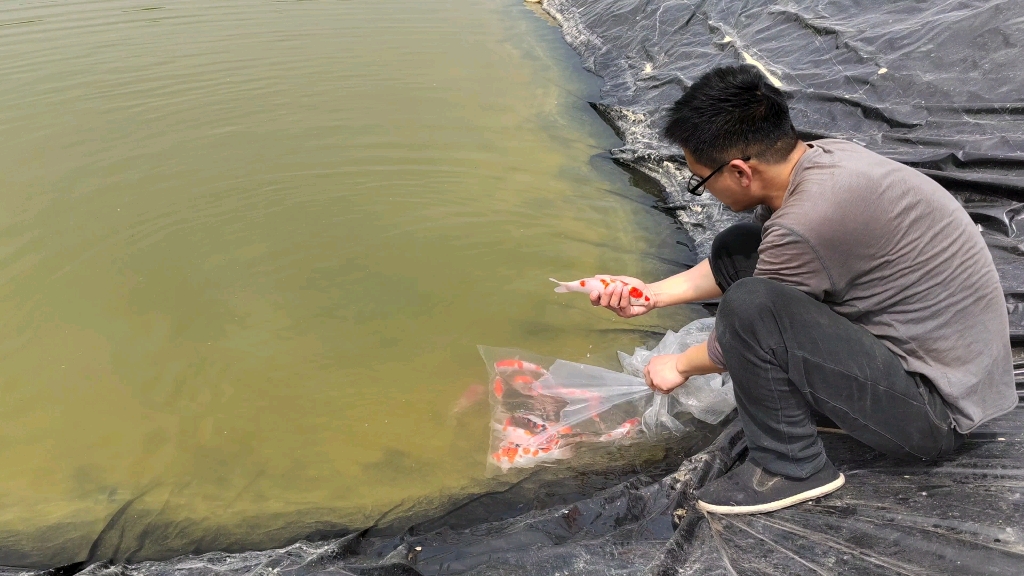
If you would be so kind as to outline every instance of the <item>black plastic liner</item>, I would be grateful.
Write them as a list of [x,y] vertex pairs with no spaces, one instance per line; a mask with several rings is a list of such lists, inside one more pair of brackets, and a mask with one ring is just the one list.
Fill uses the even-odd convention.
[[611,154],[617,162],[653,177],[664,190],[666,204],[694,237],[697,251],[706,254],[715,233],[741,218],[709,197],[689,198],[680,187],[689,174],[678,150],[659,135],[666,108],[699,76],[717,65],[755,63],[788,94],[794,123],[805,138],[836,137],[855,141],[883,155],[918,168],[954,192],[988,197],[974,200],[990,205],[970,213],[989,224],[1002,218],[1007,226],[996,226],[986,235],[1006,291],[1013,340],[1024,340],[1024,225],[1012,225],[1024,204],[1024,132],[1024,25],[1024,4],[1013,1],[974,0],[930,1],[835,0],[779,2],[764,0],[545,0],[544,8],[561,23],[566,40],[581,55],[585,67],[605,79],[601,102],[593,106],[625,142]]
[[921,1],[839,0],[776,2],[765,0],[546,0],[543,7],[562,23],[565,38],[583,58],[584,66],[605,79],[600,106],[626,142],[615,154],[622,161],[651,171],[673,194],[679,191],[669,168],[658,164],[678,161],[678,153],[656,134],[665,106],[680,96],[681,89],[717,65],[755,62],[790,95],[794,124],[806,135],[854,140],[888,157],[916,166],[946,184],[1024,201],[1024,104],[1021,99],[1024,64],[1019,52],[1024,40],[1024,7],[1019,2],[984,0]]

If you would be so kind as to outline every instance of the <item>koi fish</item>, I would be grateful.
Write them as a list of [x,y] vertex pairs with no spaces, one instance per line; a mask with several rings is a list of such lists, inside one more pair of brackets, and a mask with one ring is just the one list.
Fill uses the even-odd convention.
[[565,398],[580,398],[589,401],[598,401],[602,396],[595,392],[587,390],[574,388],[570,388],[556,384],[550,379],[536,381],[532,386],[538,393]]
[[504,359],[494,363],[495,370],[498,374],[505,375],[520,372],[532,375],[536,380],[548,374],[547,370],[541,366],[528,362],[516,359]]
[[588,390],[565,387],[555,383],[552,379],[548,378],[539,380],[533,384],[533,389],[542,396],[547,396],[565,399],[567,403],[575,406],[585,402],[589,407],[589,411],[594,415],[594,419],[597,420],[597,415],[601,410],[602,395],[593,391]]
[[599,437],[599,441],[611,441],[623,438],[636,436],[635,435],[640,426],[641,422],[639,418],[631,418],[615,429]]
[[504,359],[493,363],[497,376],[493,383],[493,390],[496,397],[500,399],[503,397],[506,385],[510,385],[523,395],[535,396],[539,393],[533,388],[533,384],[539,379],[548,375],[547,370],[536,364],[516,359]]
[[571,458],[573,454],[572,445],[561,448],[537,448],[509,446],[503,446],[491,456],[492,461],[504,471],[513,468],[530,468],[538,465]]
[[514,427],[524,430],[528,430],[534,434],[542,434],[549,431],[549,424],[540,418],[531,414],[521,413],[514,413],[506,421],[505,428]]
[[493,383],[493,390],[496,396],[499,400],[504,397],[506,386],[510,386],[519,393],[525,396],[537,396],[538,392],[534,387],[536,380],[528,375],[520,374],[507,379],[499,375],[495,379]]
[[527,468],[543,463],[570,458],[573,454],[571,445],[563,445],[557,433],[550,432],[535,433],[530,430],[516,427],[509,417],[501,429],[503,437],[497,451],[491,454],[491,461],[505,471],[512,467]]
[[451,410],[451,414],[457,414],[466,410],[481,401],[484,397],[486,392],[484,386],[480,384],[474,384],[469,386],[457,400],[454,404]]
[[[611,285],[616,284],[626,284],[620,280],[612,279],[610,276],[602,275],[592,277],[583,279],[572,282],[563,282],[550,278],[548,279],[560,285],[554,291],[560,293],[574,292],[589,293],[596,291],[601,291]],[[642,306],[651,302],[650,295],[641,290],[640,288],[629,286],[628,294],[630,298],[630,304]]]

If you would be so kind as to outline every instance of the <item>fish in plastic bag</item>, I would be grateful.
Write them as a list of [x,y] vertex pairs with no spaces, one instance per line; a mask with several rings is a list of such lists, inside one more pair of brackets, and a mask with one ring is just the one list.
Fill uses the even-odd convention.
[[692,377],[682,386],[667,395],[652,391],[643,380],[643,369],[654,355],[678,353],[705,340],[714,324],[713,318],[692,322],[678,332],[669,332],[653,351],[638,347],[632,356],[619,352],[624,373],[589,365],[546,358],[517,350],[480,347],[480,351],[490,370],[490,396],[492,408],[492,436],[488,467],[505,472],[513,468],[528,468],[541,464],[551,464],[573,457],[576,446],[582,443],[626,443],[667,434],[681,435],[692,429],[682,411],[714,424],[725,417],[736,404],[727,373]]

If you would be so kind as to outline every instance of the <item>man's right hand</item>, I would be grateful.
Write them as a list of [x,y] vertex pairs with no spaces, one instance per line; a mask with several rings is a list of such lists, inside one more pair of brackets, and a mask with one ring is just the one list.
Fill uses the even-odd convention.
[[[610,276],[611,279],[620,281],[611,284],[600,291],[596,290],[590,293],[590,299],[593,306],[601,306],[613,311],[619,316],[625,318],[630,318],[642,315],[657,307],[657,298],[653,291],[641,280],[625,276]],[[630,287],[638,288],[652,299],[648,302],[636,305],[632,304],[628,293]]]

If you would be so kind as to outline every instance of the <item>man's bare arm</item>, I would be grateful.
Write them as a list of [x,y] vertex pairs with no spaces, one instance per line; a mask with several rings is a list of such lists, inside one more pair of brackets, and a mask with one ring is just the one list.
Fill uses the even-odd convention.
[[[715,282],[708,260],[705,259],[693,268],[649,285],[638,279],[625,276],[614,276],[610,278],[622,281],[608,285],[603,291],[594,291],[590,295],[592,305],[606,307],[622,317],[629,318],[644,314],[655,308],[699,301],[718,297],[723,294]],[[630,285],[652,295],[651,303],[632,304],[628,295]]]
[[654,293],[657,307],[663,307],[721,297],[722,292],[715,282],[708,259],[704,259],[699,264],[688,270],[649,285],[650,290]]
[[686,378],[693,376],[725,372],[725,370],[714,363],[710,358],[708,352],[707,341],[693,346],[677,356],[675,365],[676,371]]
[[681,354],[657,356],[651,359],[644,372],[646,382],[653,390],[668,393],[683,384],[692,376],[724,372],[724,370],[713,363],[708,356],[707,343],[705,342],[689,348]]

